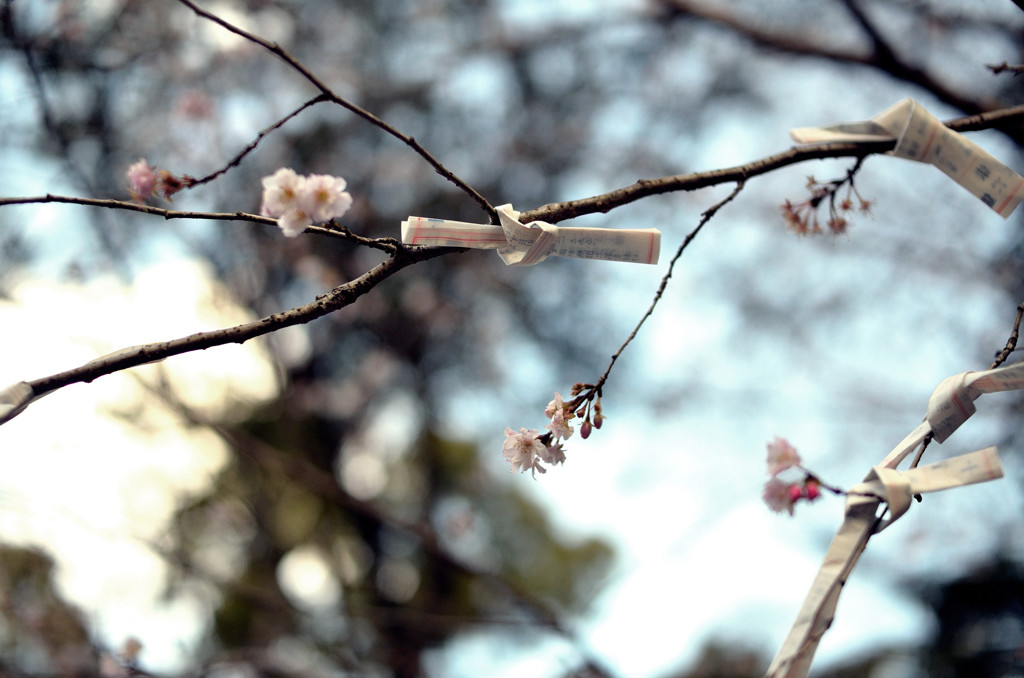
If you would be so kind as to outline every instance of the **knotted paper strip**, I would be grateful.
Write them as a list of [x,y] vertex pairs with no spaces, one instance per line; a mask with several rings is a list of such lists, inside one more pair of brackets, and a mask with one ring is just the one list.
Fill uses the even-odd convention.
[[949,377],[941,382],[929,400],[927,419],[934,434],[934,438],[940,443],[947,439],[960,425],[976,411],[974,402],[981,394],[1024,388],[1024,361],[1015,364],[990,370],[977,372],[969,372]]
[[790,129],[790,135],[797,143],[862,142],[896,140],[896,146],[891,153],[897,157],[933,164],[1003,217],[1007,219],[1024,196],[1024,178],[1016,173],[966,137],[949,129],[917,102],[908,97],[868,121],[838,124],[833,126]]
[[[833,621],[840,592],[871,536],[885,528],[905,513],[914,495],[982,482],[1002,477],[1003,473],[996,448],[991,447],[927,466],[900,472],[880,465],[873,468],[864,481],[849,490],[844,521],[830,545],[820,568],[790,632],[768,670],[769,678],[802,678],[806,676],[819,642]],[[883,503],[887,509],[883,521],[877,518],[878,510]]]
[[[914,495],[1001,478],[1003,473],[996,448],[992,447],[922,467],[897,472],[894,468],[921,444],[930,433],[941,443],[976,410],[973,403],[982,393],[1024,388],[1024,362],[985,371],[955,375],[940,382],[929,401],[927,418],[870,471],[862,483],[850,489],[847,499],[844,520],[827,551],[822,565],[787,637],[766,674],[769,678],[802,678],[807,675],[815,652],[822,637],[833,621],[840,592],[871,536],[886,528],[906,512]],[[886,510],[879,516],[879,510],[884,503]]]
[[487,249],[496,249],[506,265],[525,266],[537,264],[550,255],[578,258],[656,264],[660,253],[660,231],[656,229],[615,229],[572,227],[560,227],[544,222],[535,221],[525,225],[519,222],[519,213],[507,204],[496,208],[501,224],[496,226],[413,216],[402,222],[401,233],[402,242],[409,244]]

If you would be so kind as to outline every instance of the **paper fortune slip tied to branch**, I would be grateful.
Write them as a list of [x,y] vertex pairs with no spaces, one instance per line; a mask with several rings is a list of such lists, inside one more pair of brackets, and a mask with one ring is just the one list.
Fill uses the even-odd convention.
[[[946,378],[938,386],[929,400],[927,418],[869,472],[864,481],[848,491],[844,520],[828,548],[822,565],[787,637],[767,672],[768,678],[802,678],[806,676],[821,638],[832,623],[841,590],[871,536],[888,527],[908,510],[914,495],[982,482],[1002,477],[1003,473],[996,447],[991,447],[922,467],[899,471],[894,468],[920,445],[930,432],[939,443],[944,440],[975,411],[974,400],[984,393],[1024,388],[1024,361],[1015,364],[981,372],[969,372]],[[884,503],[885,512],[878,513]]]
[[402,222],[401,231],[402,242],[409,244],[487,249],[496,249],[506,265],[525,266],[537,264],[552,255],[557,256],[651,264],[656,264],[659,258],[661,233],[656,229],[621,229],[562,227],[538,221],[523,225],[519,220],[519,213],[508,204],[496,208],[501,225],[479,224],[413,216]]
[[906,98],[868,121],[847,123],[824,127],[808,127],[789,130],[791,137],[798,143],[859,142],[896,140],[896,146],[891,153],[897,157],[928,163],[937,167],[1003,217],[1007,219],[1024,196],[1024,178],[1016,173],[966,137],[949,129],[914,100]]

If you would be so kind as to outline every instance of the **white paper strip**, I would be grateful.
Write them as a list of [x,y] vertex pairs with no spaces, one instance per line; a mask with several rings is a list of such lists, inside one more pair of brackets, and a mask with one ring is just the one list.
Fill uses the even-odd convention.
[[[894,468],[921,444],[927,435],[934,432],[935,440],[942,442],[975,411],[974,401],[982,394],[1024,388],[1024,361],[990,370],[955,375],[941,381],[929,400],[927,417],[876,466],[872,468],[862,483],[849,490],[844,521],[833,539],[790,632],[768,670],[767,678],[802,678],[806,676],[821,638],[832,623],[840,591],[871,536],[888,527],[908,510],[913,495],[1001,478],[1003,473],[996,448],[992,447],[915,469],[898,471]],[[886,513],[878,514],[884,504]]]
[[917,102],[908,97],[868,121],[841,124],[825,127],[808,127],[789,130],[791,137],[798,143],[860,142],[896,140],[896,147],[891,153],[898,157],[933,164],[1003,217],[1008,218],[1024,196],[1024,178],[1016,173],[966,137],[949,129]]
[[462,247],[481,249],[496,249],[507,265],[525,266],[537,264],[550,255],[589,259],[656,264],[660,254],[660,231],[656,229],[614,229],[571,227],[560,227],[544,222],[531,222],[525,226],[519,222],[519,213],[508,204],[496,208],[502,225],[479,224],[413,216],[402,222],[401,234],[402,242],[409,244]]

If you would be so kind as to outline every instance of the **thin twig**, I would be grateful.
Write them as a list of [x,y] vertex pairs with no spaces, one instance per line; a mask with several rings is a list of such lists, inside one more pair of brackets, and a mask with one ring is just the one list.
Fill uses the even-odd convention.
[[[181,219],[201,219],[221,221],[244,221],[277,226],[277,219],[265,216],[238,211],[229,213],[205,212],[174,210],[152,206],[137,202],[112,199],[100,199],[48,194],[44,196],[9,197],[0,199],[0,206],[27,204],[58,203],[131,211],[162,217],[166,220]],[[395,252],[399,244],[395,238],[370,238],[353,233],[348,227],[339,226],[334,220],[323,225],[307,227],[306,232],[343,238],[357,244],[381,250],[390,253]]]
[[999,64],[988,64],[985,66],[995,74],[999,74],[1003,72],[1011,72],[1014,77],[1024,72],[1024,65],[1011,65],[1004,61]]
[[212,173],[198,179],[192,179],[186,188],[191,188],[208,183],[225,174],[232,168],[237,167],[245,157],[255,149],[264,137],[281,127],[290,120],[314,105],[327,101],[328,96],[321,94],[306,102],[299,107],[270,126],[260,131],[255,139],[225,165]]
[[1004,348],[997,354],[995,359],[987,369],[993,369],[1001,365],[1015,349],[1019,338],[1020,326],[1024,317],[1024,301],[1017,308],[1017,314],[1010,335]]
[[177,0],[182,4],[192,10],[195,14],[220,26],[226,30],[264,48],[285,62],[316,88],[325,99],[339,105],[406,144],[431,165],[435,171],[468,195],[481,206],[493,223],[498,223],[497,214],[489,201],[463,180],[448,169],[412,137],[401,132],[372,113],[340,96],[332,90],[295,57],[275,42],[268,41],[233,24],[218,16],[200,8],[191,0]]
[[728,196],[704,212],[699,223],[684,239],[671,260],[667,271],[663,277],[650,305],[624,342],[613,355],[607,368],[590,390],[599,395],[615,364],[628,345],[634,340],[642,326],[651,315],[665,292],[668,282],[672,275],[674,267],[684,251],[702,229],[715,215],[719,210],[738,196],[745,185],[741,180]]
[[925,70],[900,59],[859,7],[846,0],[846,4],[853,17],[866,33],[873,49],[853,51],[834,46],[826,39],[802,39],[797,31],[765,31],[762,22],[744,21],[724,3],[689,0],[661,0],[662,5],[671,16],[702,20],[723,26],[762,47],[782,53],[826,59],[840,64],[853,64],[879,69],[894,77],[921,87],[942,101],[968,113],[975,113],[1000,106],[996,100],[978,101],[962,96]]

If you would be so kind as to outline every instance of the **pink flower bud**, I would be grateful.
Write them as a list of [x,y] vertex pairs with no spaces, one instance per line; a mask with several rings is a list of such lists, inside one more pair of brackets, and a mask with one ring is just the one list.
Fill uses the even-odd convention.
[[580,434],[583,439],[585,439],[589,437],[592,431],[592,425],[589,420],[585,420],[582,424],[580,430]]
[[148,162],[144,159],[140,159],[139,161],[130,166],[126,173],[126,177],[129,184],[129,189],[134,199],[142,201],[148,199],[156,190],[158,181],[156,170],[148,165]]
[[599,413],[595,413],[593,420],[593,427],[597,429],[601,429],[605,417]]
[[791,502],[795,502],[803,496],[803,488],[796,484],[793,484],[788,487],[788,494]]
[[816,480],[812,479],[808,479],[805,484],[803,494],[809,501],[813,501],[820,496],[820,483]]

